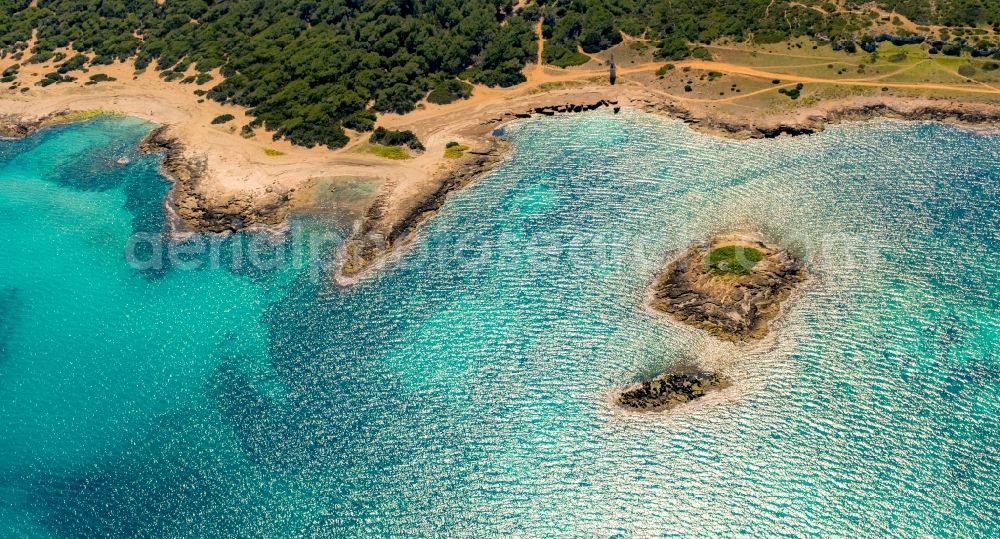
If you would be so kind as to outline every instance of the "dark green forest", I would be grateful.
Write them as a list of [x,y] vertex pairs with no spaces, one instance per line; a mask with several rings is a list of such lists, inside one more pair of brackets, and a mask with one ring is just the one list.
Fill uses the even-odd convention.
[[[522,67],[536,58],[535,23],[542,18],[546,44],[544,62],[570,66],[586,59],[577,51],[596,52],[621,42],[623,33],[648,38],[663,59],[685,58],[697,44],[728,38],[768,43],[805,35],[824,40],[859,39],[872,21],[856,14],[824,14],[835,6],[813,0],[793,3],[788,0],[536,0],[514,10],[513,0],[167,0],[160,5],[152,0],[37,0],[0,0],[0,54],[14,55],[22,65],[52,60],[56,49],[68,46],[91,57],[91,64],[106,64],[135,57],[136,69],[157,68],[171,81],[192,68],[205,75],[184,78],[181,82],[207,84],[207,98],[245,106],[258,124],[298,145],[340,147],[348,141],[343,129],[373,130],[377,111],[410,112],[433,89],[436,103],[466,97],[469,90],[456,79],[493,86],[511,86],[523,81]],[[1000,26],[1000,3],[996,0],[879,0],[878,5],[901,12],[919,24]],[[50,78],[56,84],[87,65],[85,57],[70,55]],[[224,79],[213,79],[204,73],[219,67]],[[38,42],[26,51],[33,30],[37,30]],[[845,7],[856,7],[862,0],[845,0]]]

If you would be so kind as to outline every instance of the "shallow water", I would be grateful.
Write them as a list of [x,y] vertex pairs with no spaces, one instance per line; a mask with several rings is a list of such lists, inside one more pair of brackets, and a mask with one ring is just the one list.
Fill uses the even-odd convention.
[[[141,233],[140,263],[163,250],[161,198],[168,186],[157,174],[157,157],[134,155],[134,145],[150,126],[117,118],[49,129],[24,141],[0,142],[0,501],[0,537],[246,536],[649,537],[670,536],[996,536],[1000,525],[1000,263],[1000,139],[940,125],[881,122],[836,126],[816,136],[770,141],[725,141],[694,133],[680,123],[628,111],[539,118],[506,129],[517,147],[509,162],[448,202],[410,250],[375,277],[347,291],[330,285],[321,266],[342,231],[308,217],[296,220],[286,242],[268,246],[254,265],[245,254],[254,237],[237,236],[217,245],[217,264],[208,253],[134,267],[126,256]],[[742,349],[657,318],[641,308],[646,287],[668,254],[719,230],[757,227],[807,259],[813,278],[763,345]],[[737,391],[724,400],[663,415],[621,415],[606,405],[607,390],[688,360],[721,368],[737,381]],[[299,241],[313,246],[305,263],[291,245]],[[123,152],[132,158],[124,168],[107,164]]]

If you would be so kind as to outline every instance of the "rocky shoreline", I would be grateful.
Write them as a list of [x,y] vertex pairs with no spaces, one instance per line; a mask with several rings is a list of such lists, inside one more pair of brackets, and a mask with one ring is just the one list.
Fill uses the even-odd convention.
[[168,193],[164,202],[168,212],[177,217],[170,220],[173,234],[196,232],[221,233],[238,231],[258,227],[275,227],[285,223],[290,207],[292,191],[276,191],[271,188],[265,189],[265,196],[256,196],[244,193],[230,195],[224,200],[210,198],[199,189],[199,185],[205,176],[207,169],[206,157],[187,153],[182,143],[169,135],[169,126],[161,126],[150,132],[139,144],[140,151],[147,153],[164,153],[161,167],[163,174],[173,182],[173,187]]
[[408,207],[393,212],[389,210],[391,203],[386,192],[375,199],[354,231],[341,248],[339,268],[336,275],[337,282],[342,285],[348,285],[363,277],[392,253],[410,241],[423,223],[436,214],[444,204],[449,194],[463,188],[482,175],[493,169],[495,165],[505,158],[510,148],[510,142],[501,138],[491,138],[487,146],[477,150],[469,150],[459,163],[443,174],[435,189],[426,197],[414,200]]
[[897,99],[890,102],[883,98],[857,98],[856,102],[840,103],[834,102],[825,106],[788,111],[754,119],[739,118],[706,111],[695,111],[674,101],[635,96],[630,99],[601,99],[594,101],[535,106],[511,110],[490,118],[481,124],[485,126],[496,126],[513,120],[567,113],[576,113],[611,108],[616,114],[624,107],[630,107],[680,120],[695,130],[715,136],[739,140],[777,138],[783,136],[802,136],[822,132],[827,125],[887,118],[908,121],[933,121],[973,128],[1000,127],[1000,105],[995,105],[926,99],[901,101]]
[[731,382],[717,373],[700,371],[666,373],[645,381],[621,389],[613,395],[613,400],[616,405],[626,410],[638,412],[652,412],[667,411],[730,386]]
[[755,121],[712,115],[699,115],[678,104],[640,100],[641,108],[649,112],[658,113],[681,120],[697,131],[720,137],[736,139],[764,139],[815,134],[823,131],[827,125],[887,118],[908,121],[933,121],[974,128],[989,127],[1000,127],[1000,106],[993,106],[950,102],[916,101],[906,104],[875,99],[853,104],[836,105],[820,109],[806,109],[790,120],[786,115],[778,117],[768,117]]
[[[688,248],[668,264],[665,270],[654,282],[648,305],[656,311],[668,314],[678,321],[703,330],[721,339],[736,342],[743,342],[762,338],[767,334],[769,323],[779,315],[782,304],[798,286],[807,279],[807,273],[803,265],[785,250],[766,243],[758,236],[750,234],[730,234],[716,237]],[[722,248],[733,248],[740,258],[746,251],[745,273],[721,272],[710,265],[709,255]]]
[[[739,139],[806,135],[822,131],[827,124],[885,117],[916,121],[938,121],[973,127],[1000,127],[1000,105],[931,99],[906,100],[875,96],[794,109],[768,116],[732,117],[717,111],[697,109],[632,88],[602,88],[575,89],[531,98],[520,107],[490,116],[469,134],[478,137],[515,119],[590,111],[607,108],[617,113],[622,107],[632,107],[682,120],[694,129],[717,136]],[[204,189],[204,181],[212,166],[205,156],[192,152],[166,127],[155,129],[140,145],[144,152],[164,152],[163,172],[175,183],[165,202],[175,232],[227,232],[283,225],[295,203],[295,186],[280,187],[273,185],[250,191],[223,191]],[[461,188],[494,166],[502,152],[493,141],[481,152],[469,152],[465,160],[413,200],[393,201],[387,192],[372,204],[342,252],[342,265],[337,277],[341,283],[353,282],[406,241],[419,226],[439,209],[448,193]],[[80,111],[60,110],[42,116],[0,115],[0,137],[21,138],[49,125],[72,120]]]
[[61,110],[41,116],[35,117],[20,115],[0,115],[0,139],[19,139],[27,137],[45,127],[65,122],[74,112],[66,110]]
[[614,113],[618,113],[621,108],[618,100],[606,99],[600,99],[596,101],[585,103],[576,103],[568,102],[560,104],[537,106],[533,106],[517,111],[508,111],[502,114],[488,119],[482,125],[489,125],[500,124],[517,119],[526,119],[537,115],[548,116],[553,116],[559,113],[578,113],[596,110],[607,107],[612,108]]

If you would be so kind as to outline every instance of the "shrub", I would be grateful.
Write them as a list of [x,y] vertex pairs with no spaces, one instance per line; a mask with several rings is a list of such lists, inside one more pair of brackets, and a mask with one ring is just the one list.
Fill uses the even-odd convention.
[[802,83],[798,83],[793,89],[778,89],[779,93],[787,95],[790,99],[795,100],[799,98],[802,90],[804,86]]
[[681,60],[686,58],[691,55],[691,51],[685,40],[681,37],[672,33],[662,41],[656,55],[661,58],[669,60]]
[[962,51],[962,45],[955,43],[948,43],[940,50],[944,55],[951,56],[960,56]]
[[233,120],[234,116],[231,114],[226,113],[215,117],[211,122],[213,125],[226,123]]
[[998,69],[1000,69],[1000,64],[999,64],[995,62],[987,62],[981,67],[985,71],[994,71]]
[[58,67],[57,71],[61,74],[65,74],[71,71],[79,70],[83,68],[87,61],[87,57],[81,54],[78,54],[68,60]]
[[958,69],[958,73],[965,77],[971,77],[975,75],[976,71],[975,67],[970,64],[963,64]]
[[466,99],[470,97],[473,89],[472,85],[457,79],[449,79],[438,83],[427,96],[427,101],[436,104],[447,104],[460,99]]
[[691,51],[691,56],[694,58],[704,60],[712,60],[713,57],[710,51],[706,48],[702,47],[698,47]]
[[383,127],[377,127],[374,131],[369,140],[373,144],[377,144],[385,146],[406,146],[417,151],[423,151],[425,148],[413,132],[409,130],[401,131],[390,130]]
[[117,80],[117,79],[106,74],[101,73],[97,73],[89,76],[89,81],[94,83],[103,82],[108,82]]
[[763,44],[772,44],[787,40],[789,36],[787,32],[782,30],[765,30],[754,33],[753,38],[754,43]]
[[42,51],[32,55],[25,63],[28,64],[43,63],[53,58],[54,56],[53,52],[49,51]]
[[692,92],[693,90],[692,86],[689,84],[688,84],[684,86],[684,91],[687,92]]
[[[534,22],[543,17],[544,61],[559,67],[588,61],[578,50],[597,52],[622,41],[622,34],[647,35],[663,61],[710,57],[706,44],[722,40],[763,42],[810,37],[851,53],[858,49],[851,36],[862,36],[874,20],[855,13],[833,13],[838,5],[855,9],[863,0],[803,2],[820,10],[792,6],[793,2],[777,2],[767,14],[766,1],[732,2],[713,0],[657,2],[577,1],[518,2],[475,0],[440,2],[356,2],[304,0],[275,0],[259,2],[93,2],[8,0],[1,9],[0,42],[7,55],[22,54],[32,62],[65,62],[54,50],[71,44],[98,66],[132,58],[137,72],[155,65],[167,80],[184,80],[212,88],[205,98],[244,107],[263,127],[298,145],[340,147],[350,141],[342,129],[371,130],[375,125],[364,109],[405,113],[431,93],[438,102],[456,98],[463,92],[435,91],[440,83],[458,76],[467,81],[507,87],[524,81],[523,69],[537,54]],[[928,13],[925,0],[884,0],[878,3],[885,9],[918,3],[904,14],[923,23],[922,36],[939,34],[946,43],[960,38],[977,45],[983,29],[997,23],[996,0],[947,0],[950,8]],[[69,73],[81,59],[74,53],[63,69]],[[37,28],[38,36],[29,51],[23,48]],[[627,49],[645,49],[643,41],[630,41]],[[222,80],[207,84],[217,68]],[[947,50],[960,54],[962,47],[952,44]],[[806,48],[800,39],[791,48]],[[942,24],[953,28],[942,33]]]
[[446,146],[444,154],[445,158],[459,158],[463,156],[465,151],[468,150],[468,146],[462,145],[456,142],[449,142]]
[[371,131],[373,129],[376,118],[375,112],[369,109],[365,109],[356,112],[344,118],[342,126],[346,128],[361,132]]
[[76,77],[71,76],[58,73],[59,72],[52,72],[45,75],[37,84],[40,86],[45,87],[52,84],[57,83],[71,82],[76,80]]
[[590,61],[590,57],[577,51],[568,51],[566,54],[549,62],[552,65],[557,67],[564,68],[573,66],[582,65]]
[[664,77],[667,72],[675,69],[675,64],[668,63],[658,68],[656,72],[656,76],[660,78]]

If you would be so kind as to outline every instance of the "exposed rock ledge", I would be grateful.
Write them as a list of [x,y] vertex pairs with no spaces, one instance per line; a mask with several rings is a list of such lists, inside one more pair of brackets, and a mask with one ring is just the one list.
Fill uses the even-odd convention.
[[732,382],[716,373],[697,371],[690,372],[666,373],[654,378],[619,390],[613,396],[614,403],[620,407],[631,411],[650,412],[665,411],[705,396],[710,393],[729,387]]
[[659,102],[641,99],[636,104],[649,111],[662,113],[681,120],[696,130],[717,136],[738,139],[809,135],[823,131],[827,124],[873,120],[879,118],[889,118],[910,121],[932,121],[955,124],[961,126],[994,128],[1000,125],[1000,107],[981,103],[967,103],[939,100],[910,100],[871,98],[856,98],[848,101],[824,103],[817,107],[783,112],[775,115],[766,115],[752,119],[731,117],[718,114],[694,112],[674,102]]
[[43,116],[34,117],[18,115],[0,115],[0,139],[18,139],[27,137],[42,128],[67,121],[73,114],[71,111],[65,110],[50,113]]
[[606,107],[612,107],[614,113],[618,113],[621,108],[618,100],[610,99],[601,99],[592,102],[578,103],[568,102],[561,104],[533,106],[517,111],[508,111],[484,121],[481,125],[487,125],[500,124],[515,119],[523,119],[530,118],[536,115],[552,116],[558,113],[578,113],[591,111]]
[[165,174],[174,184],[165,201],[167,208],[175,213],[176,219],[171,219],[174,232],[233,232],[255,227],[270,227],[284,224],[290,207],[291,190],[276,190],[272,187],[266,188],[262,194],[242,193],[209,195],[199,188],[206,173],[206,157],[186,152],[183,144],[169,135],[169,126],[161,126],[149,133],[139,144],[139,149],[145,153],[164,152],[164,157],[161,167]]
[[465,156],[449,170],[443,173],[442,179],[433,182],[434,189],[423,196],[418,196],[403,200],[390,197],[388,192],[379,196],[368,209],[359,225],[345,242],[340,254],[341,262],[336,277],[337,282],[342,285],[350,284],[363,276],[393,252],[410,241],[423,223],[435,214],[444,204],[449,194],[464,187],[483,174],[489,171],[505,157],[511,144],[503,138],[492,138],[484,149],[467,151]]
[[[808,277],[802,265],[785,250],[767,244],[755,235],[743,234],[720,235],[709,241],[691,246],[668,264],[666,270],[655,280],[649,304],[651,308],[669,314],[679,321],[704,330],[722,339],[738,342],[761,338],[767,334],[769,322],[779,314],[781,305],[796,287]],[[721,272],[709,267],[707,256],[716,249],[727,246],[756,249],[763,256],[759,261],[746,263],[749,268],[744,274]]]

